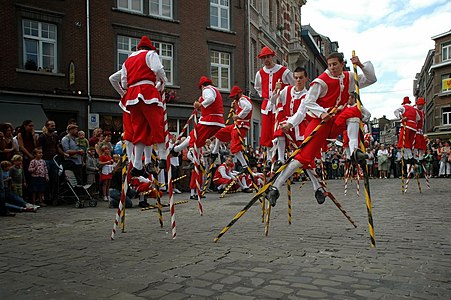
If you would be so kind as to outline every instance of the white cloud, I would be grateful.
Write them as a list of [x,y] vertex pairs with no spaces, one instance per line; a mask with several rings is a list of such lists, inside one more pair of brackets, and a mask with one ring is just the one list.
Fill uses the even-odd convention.
[[413,83],[416,73],[420,72],[429,49],[434,48],[434,43],[431,39],[432,36],[451,30],[451,2],[444,0],[427,1],[423,0],[397,1],[372,1],[368,0],[354,1],[346,0],[340,1],[317,0],[308,2],[302,9],[302,24],[309,24],[319,33],[328,37],[333,41],[338,41],[340,47],[339,51],[349,58],[353,49],[363,61],[371,60],[375,66],[378,82],[374,85],[362,90],[362,100],[374,117],[381,117],[385,115],[389,118],[394,118],[393,111],[401,103],[404,96],[409,96],[413,101]]

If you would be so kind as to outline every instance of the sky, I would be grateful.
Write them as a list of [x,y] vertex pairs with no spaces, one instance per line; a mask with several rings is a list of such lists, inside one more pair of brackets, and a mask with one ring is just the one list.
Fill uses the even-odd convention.
[[431,37],[438,35],[451,30],[451,1],[446,0],[313,0],[307,0],[307,4],[301,8],[301,23],[305,25],[310,24],[316,32],[328,37],[339,44],[339,52],[343,52],[348,61],[354,49],[362,62],[370,60],[374,65],[378,81],[371,86],[360,90],[363,105],[371,112],[373,118],[379,118],[384,115],[390,119],[395,119],[393,111],[400,106],[404,97],[409,96],[410,100],[414,103],[413,88],[413,82],[416,74],[420,72],[429,50],[434,48],[435,44]]

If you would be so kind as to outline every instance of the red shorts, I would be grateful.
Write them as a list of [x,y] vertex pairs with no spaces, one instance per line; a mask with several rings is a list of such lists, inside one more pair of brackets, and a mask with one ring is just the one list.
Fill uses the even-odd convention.
[[130,112],[130,115],[133,132],[133,137],[132,144],[142,143],[148,146],[165,142],[164,113],[163,108],[155,104],[146,104],[141,100],[136,104],[127,107]]
[[399,149],[406,148],[411,149],[413,144],[414,138],[415,140],[415,135],[416,131],[406,128],[406,131],[405,140],[403,143],[404,135],[404,127],[401,127],[400,129],[398,142],[397,147]]
[[123,113],[123,126],[124,134],[123,139],[130,142],[133,142],[133,127],[131,121],[130,113],[124,112]]
[[196,145],[198,149],[204,146],[206,142],[206,139],[213,137],[222,127],[213,125],[209,125],[197,124],[196,128],[197,138],[197,142],[194,135],[194,131],[193,129],[190,133],[190,137],[189,146],[193,148],[195,141],[196,141]]
[[[234,124],[233,124],[220,129],[215,135],[215,137],[219,139],[222,142],[229,142],[231,141],[230,149],[232,154],[234,154],[242,150],[242,146],[241,142],[239,138],[238,132]],[[247,128],[241,127],[240,130],[241,136],[243,139],[246,137],[248,130]]]
[[267,115],[263,114],[261,116],[261,123],[260,140],[260,144],[261,146],[272,147],[272,142],[274,130],[274,122],[275,122],[274,118],[274,114],[270,111]]

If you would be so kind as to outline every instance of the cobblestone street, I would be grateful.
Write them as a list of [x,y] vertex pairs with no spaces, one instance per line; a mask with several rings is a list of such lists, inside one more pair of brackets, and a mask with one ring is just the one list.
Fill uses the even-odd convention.
[[[0,294],[2,299],[259,299],[403,299],[451,299],[451,212],[450,203],[451,181],[447,179],[431,179],[431,190],[426,189],[425,180],[421,180],[423,194],[419,193],[416,182],[412,181],[407,194],[401,195],[401,180],[389,179],[371,180],[374,225],[377,247],[370,247],[363,184],[358,198],[354,184],[350,184],[347,197],[343,192],[343,181],[328,181],[328,187],[357,224],[355,229],[328,198],[323,206],[316,204],[310,182],[299,189],[300,183],[293,185],[293,223],[288,226],[286,189],[282,194],[276,207],[272,208],[269,235],[265,238],[260,206],[256,204],[215,244],[213,240],[250,199],[250,194],[236,193],[220,199],[218,194],[211,193],[203,200],[204,216],[199,216],[197,201],[176,205],[177,239],[171,239],[170,218],[167,207],[164,214],[164,228],[159,227],[157,210],[143,211],[136,207],[127,210],[126,233],[117,232],[115,241],[109,240],[116,211],[103,202],[94,208],[75,209],[71,206],[45,207],[34,213],[21,213],[12,218],[0,218],[3,231],[0,237]],[[176,195],[175,200],[186,200],[188,194]]]

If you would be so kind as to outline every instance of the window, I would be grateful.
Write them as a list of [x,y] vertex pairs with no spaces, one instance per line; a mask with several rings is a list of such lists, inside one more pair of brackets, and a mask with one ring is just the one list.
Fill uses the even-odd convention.
[[156,48],[161,62],[164,67],[165,72],[168,80],[167,85],[172,85],[173,83],[173,45],[168,43],[157,42],[153,42],[153,44]]
[[442,59],[443,63],[445,61],[451,60],[451,42],[447,42],[447,43],[442,44]]
[[57,73],[57,26],[53,24],[29,20],[23,19],[23,48],[24,68],[28,70],[41,70],[54,73]]
[[445,74],[441,76],[442,87],[441,91],[443,92],[447,92],[451,91],[451,74]]
[[447,108],[442,108],[442,125],[451,125],[451,107],[445,107]]
[[172,0],[150,0],[149,7],[149,14],[155,16],[172,19],[173,18],[172,9]]
[[138,45],[140,39],[136,38],[132,38],[123,36],[118,36],[118,43],[117,47],[118,51],[118,59],[117,57],[118,65],[118,70],[122,69],[122,65],[131,53],[136,50],[136,46]]
[[[157,50],[161,62],[164,67],[165,71],[168,81],[168,86],[173,84],[174,53],[172,44],[159,42],[153,42],[153,44]],[[118,51],[118,55],[117,59],[118,63],[118,70],[122,69],[122,65],[131,53],[135,51],[140,39],[123,36],[118,36],[118,46],[117,44]]]
[[229,1],[227,0],[211,0],[210,3],[210,25],[211,27],[225,30],[229,30],[230,29],[229,22]]
[[220,90],[230,90],[230,65],[231,67],[230,58],[230,54],[228,53],[216,51],[211,51],[211,57],[210,61],[211,65],[210,66],[211,78],[216,85]]
[[117,7],[120,9],[129,11],[134,12],[143,13],[143,5],[142,1],[144,0],[117,0]]

